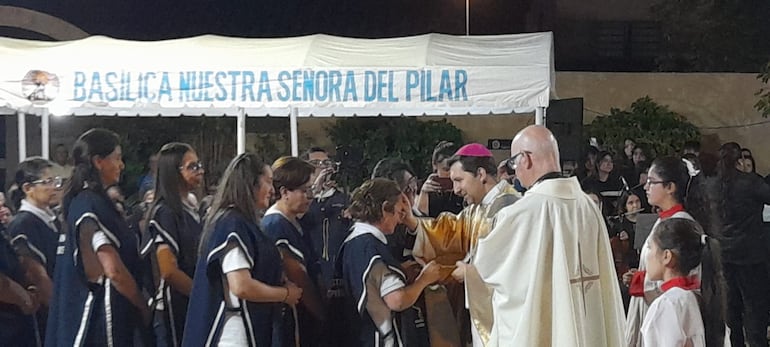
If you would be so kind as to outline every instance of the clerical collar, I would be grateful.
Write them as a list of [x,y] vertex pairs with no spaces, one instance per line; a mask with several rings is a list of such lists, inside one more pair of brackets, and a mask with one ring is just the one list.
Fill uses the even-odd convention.
[[542,182],[550,179],[563,178],[563,175],[559,172],[549,172],[541,177],[532,184],[528,189],[528,190],[535,186],[536,185]]
[[661,289],[665,292],[672,288],[676,287],[681,288],[687,290],[696,290],[700,288],[700,282],[696,276],[684,276],[680,277],[676,277],[665,282],[661,285]]
[[349,235],[344,242],[347,242],[358,236],[365,234],[371,234],[384,244],[388,243],[386,238],[383,232],[373,225],[366,223],[360,222],[356,222],[353,226],[352,232]]
[[55,224],[56,216],[50,209],[51,208],[42,209],[34,205],[25,199],[21,200],[21,206],[18,211],[26,211],[34,215],[46,223],[49,228],[56,232],[58,232]]
[[671,217],[675,214],[679,212],[683,212],[684,208],[682,204],[676,204],[671,208],[667,210],[659,212],[658,214],[660,219],[666,219]]
[[481,205],[489,205],[493,203],[496,196],[502,191],[503,187],[504,184],[508,184],[504,182],[506,181],[501,180],[488,192],[487,193],[482,200]]

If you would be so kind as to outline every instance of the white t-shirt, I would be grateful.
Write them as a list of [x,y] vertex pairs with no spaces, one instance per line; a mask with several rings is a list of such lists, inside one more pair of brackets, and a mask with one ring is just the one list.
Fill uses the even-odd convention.
[[705,347],[705,330],[696,294],[691,291],[675,287],[665,292],[650,305],[641,328],[641,333],[644,346],[682,346]]
[[[392,292],[405,287],[405,283],[394,272],[389,269],[381,262],[376,262],[372,267],[367,278],[366,284],[367,296],[366,309],[375,324],[383,334],[389,334],[393,329],[393,323],[390,309],[385,302],[383,298]],[[395,346],[395,335],[391,334],[386,338],[384,347]]]
[[[226,303],[229,308],[236,308],[240,307],[239,300],[229,289],[226,275],[227,273],[244,269],[251,269],[243,250],[239,247],[234,247],[226,253],[222,259],[222,275],[223,287],[227,294],[225,298]],[[231,312],[227,311],[224,326],[218,346],[244,346],[248,344],[242,318],[238,312]]]

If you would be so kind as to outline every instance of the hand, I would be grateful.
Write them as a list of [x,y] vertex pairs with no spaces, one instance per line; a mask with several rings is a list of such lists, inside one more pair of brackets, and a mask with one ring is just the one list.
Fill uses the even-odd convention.
[[439,183],[438,183],[433,179],[437,177],[437,174],[431,174],[425,181],[421,189],[420,193],[431,193],[440,192],[442,189]]
[[454,279],[460,283],[463,283],[465,279],[466,269],[467,265],[465,262],[461,261],[457,261],[456,264],[456,268],[451,274],[451,275]]
[[320,193],[334,185],[334,182],[330,180],[331,176],[334,172],[334,168],[330,167],[322,169],[312,185],[312,189],[315,194]]
[[399,215],[399,222],[407,226],[410,230],[415,230],[417,226],[417,219],[414,215],[411,204],[408,199],[406,195],[402,193],[401,196],[401,202],[402,210],[398,211]]
[[297,286],[292,282],[287,282],[284,288],[286,288],[288,294],[283,302],[293,306],[298,304],[303,292],[303,289]]
[[28,315],[32,315],[38,310],[39,306],[39,302],[37,298],[36,288],[32,287],[23,292],[22,298],[22,302],[19,307],[23,314]]
[[441,277],[440,272],[440,265],[434,261],[431,261],[423,268],[416,281],[422,281],[427,285],[432,284],[438,281]]
[[634,275],[638,270],[634,268],[632,268],[627,272],[622,275],[622,280],[623,284],[627,287],[630,286],[630,283]]
[[407,278],[407,283],[413,283],[415,279],[419,276],[422,266],[417,262],[413,260],[409,260],[400,264]]
[[619,239],[622,241],[628,240],[629,238],[629,234],[624,230],[619,233]]

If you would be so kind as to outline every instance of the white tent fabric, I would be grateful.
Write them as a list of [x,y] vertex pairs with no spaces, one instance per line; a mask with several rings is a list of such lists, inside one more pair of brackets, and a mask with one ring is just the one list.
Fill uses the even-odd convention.
[[554,83],[553,40],[551,32],[527,34],[484,36],[457,36],[434,34],[388,39],[352,39],[318,34],[300,37],[267,39],[228,38],[210,35],[183,39],[148,42],[118,40],[99,36],[69,42],[47,42],[0,38],[0,55],[4,64],[0,68],[0,107],[38,115],[45,110],[52,115],[207,115],[292,116],[292,120],[303,116],[402,115],[440,115],[532,112],[547,107]]

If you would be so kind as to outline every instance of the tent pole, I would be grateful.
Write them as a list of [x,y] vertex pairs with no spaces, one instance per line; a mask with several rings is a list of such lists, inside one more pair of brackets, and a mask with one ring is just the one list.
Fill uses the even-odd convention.
[[291,143],[291,150],[292,156],[299,157],[298,148],[298,127],[297,123],[298,115],[298,108],[292,106],[290,117],[290,121]]
[[18,127],[18,145],[19,163],[26,159],[27,156],[26,151],[26,116],[24,112],[17,112],[18,119],[17,123]]
[[237,123],[237,154],[239,155],[245,153],[246,141],[246,116],[244,108],[238,108]]
[[41,155],[43,158],[50,159],[50,152],[49,154],[50,146],[50,114],[48,108],[45,108],[41,116]]
[[545,112],[546,108],[544,107],[537,107],[535,113],[535,124],[545,126]]

